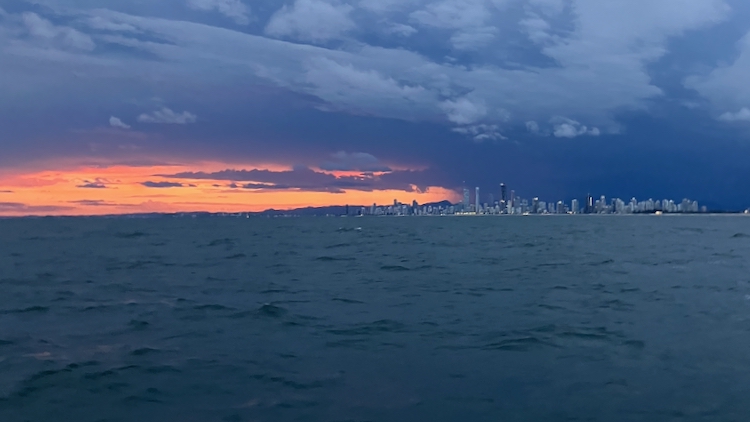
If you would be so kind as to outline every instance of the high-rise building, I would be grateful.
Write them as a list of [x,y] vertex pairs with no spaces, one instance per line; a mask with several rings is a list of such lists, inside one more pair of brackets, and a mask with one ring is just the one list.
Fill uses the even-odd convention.
[[588,193],[587,197],[585,209],[585,213],[593,213],[594,211],[594,203],[593,196],[589,194]]
[[505,184],[501,182],[500,187],[500,200],[504,202],[507,202],[507,188]]
[[480,189],[481,188],[477,187],[475,189],[475,210],[478,214],[480,210]]
[[573,214],[577,214],[580,211],[579,206],[579,202],[577,199],[573,199],[571,202],[571,211]]
[[463,202],[462,204],[465,211],[469,209],[471,201],[470,200],[470,193],[469,189],[464,188],[463,191]]
[[516,205],[516,199],[515,190],[511,190],[510,195],[510,201],[511,207],[515,207]]

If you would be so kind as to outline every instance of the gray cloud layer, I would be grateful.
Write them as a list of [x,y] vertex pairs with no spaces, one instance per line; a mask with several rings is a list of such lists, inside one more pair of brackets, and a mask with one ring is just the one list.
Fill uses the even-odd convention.
[[396,171],[380,175],[365,173],[358,175],[337,177],[333,175],[315,171],[302,165],[288,171],[252,170],[239,170],[229,169],[221,171],[208,173],[202,172],[187,172],[158,176],[169,178],[189,180],[211,180],[232,182],[228,187],[235,188],[266,190],[286,190],[290,189],[308,191],[342,193],[346,190],[368,191],[393,189],[405,191],[426,190],[431,186],[441,186],[434,183],[439,179],[439,175],[432,171]]
[[[611,134],[620,129],[612,114],[622,109],[645,109],[648,100],[664,94],[647,75],[646,65],[666,55],[669,40],[690,31],[714,25],[726,18],[730,9],[723,0],[628,0],[605,2],[594,0],[469,0],[340,2],[324,0],[297,0],[289,4],[279,3],[274,13],[258,23],[260,31],[241,32],[184,20],[117,12],[119,2],[108,2],[112,9],[82,9],[70,0],[45,1],[52,7],[66,6],[68,26],[55,24],[32,11],[3,18],[5,38],[13,42],[2,54],[18,62],[33,57],[96,69],[106,68],[110,78],[126,78],[133,67],[169,84],[179,78],[201,85],[208,79],[231,84],[249,78],[320,98],[327,109],[405,119],[446,121],[459,126],[480,124],[505,125],[535,120],[552,132],[561,132],[551,119],[567,119]],[[747,40],[740,43],[743,54],[734,64],[686,82],[722,108],[730,104],[733,112],[747,105],[749,92],[731,90],[746,67]],[[247,23],[250,9],[238,0],[189,0],[186,5],[200,11],[215,11]],[[140,122],[185,124],[195,122],[195,114],[164,108],[137,116]],[[497,56],[511,41],[525,46],[527,63],[514,63]],[[391,28],[378,35],[388,42],[368,43],[364,34],[377,34],[380,28]],[[563,138],[591,133],[562,125]],[[429,43],[411,44],[403,34],[428,36]],[[129,56],[96,54],[113,47],[134,53]],[[346,49],[327,45],[335,38],[345,42]],[[461,61],[451,57],[474,51]]]

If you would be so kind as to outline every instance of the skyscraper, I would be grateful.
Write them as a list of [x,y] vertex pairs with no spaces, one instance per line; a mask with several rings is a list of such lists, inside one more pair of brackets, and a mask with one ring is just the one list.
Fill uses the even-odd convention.
[[478,213],[480,209],[480,191],[479,187],[476,187],[475,190],[475,211]]
[[573,214],[577,214],[579,211],[579,202],[577,199],[573,199],[571,202],[571,211]]
[[508,198],[507,197],[507,189],[505,184],[501,182],[500,186],[500,190],[501,198],[500,198],[502,202],[506,202]]
[[464,211],[468,211],[471,202],[470,199],[470,191],[464,187],[463,192],[463,201],[462,206],[463,204]]

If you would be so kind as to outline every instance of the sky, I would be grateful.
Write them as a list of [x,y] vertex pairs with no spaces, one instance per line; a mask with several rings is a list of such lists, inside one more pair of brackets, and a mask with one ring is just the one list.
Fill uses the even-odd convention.
[[567,201],[590,194],[627,199],[691,198],[714,209],[746,209],[750,201],[750,2],[733,0],[1,0],[0,5],[0,215],[74,215],[190,211],[254,211],[309,206],[458,200],[464,186],[498,198],[500,182],[524,196]]

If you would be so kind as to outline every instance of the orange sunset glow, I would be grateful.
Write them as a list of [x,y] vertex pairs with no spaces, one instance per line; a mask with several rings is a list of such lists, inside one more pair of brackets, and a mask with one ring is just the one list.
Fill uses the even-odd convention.
[[[278,190],[232,188],[229,181],[204,179],[198,180],[174,179],[157,175],[199,171],[208,172],[226,169],[228,165],[220,163],[198,163],[190,165],[153,166],[142,167],[130,166],[110,166],[106,167],[82,166],[61,170],[47,170],[24,173],[0,174],[0,216],[49,215],[101,215],[158,212],[190,212],[197,211],[220,212],[255,212],[270,209],[290,209],[310,206],[383,204],[392,203],[394,199],[407,203],[416,200],[421,203],[456,199],[458,195],[454,191],[438,187],[431,187],[425,191],[377,190],[372,191],[346,190],[342,193],[312,192],[296,189]],[[250,168],[278,171],[287,169],[280,166],[244,166]],[[146,187],[143,182],[164,183],[175,183],[174,187]],[[352,175],[350,171],[335,176]]]

